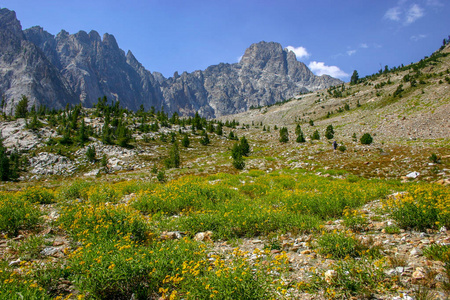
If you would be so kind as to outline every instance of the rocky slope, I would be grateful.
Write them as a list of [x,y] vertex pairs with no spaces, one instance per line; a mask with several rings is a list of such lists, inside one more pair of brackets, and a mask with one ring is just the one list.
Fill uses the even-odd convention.
[[90,108],[99,98],[105,95],[112,101],[120,101],[122,105],[136,111],[142,104],[147,110],[152,106],[158,109],[164,107],[167,112],[193,115],[198,110],[203,116],[212,117],[226,115],[246,111],[252,106],[272,104],[289,98],[301,93],[340,84],[340,80],[327,76],[316,76],[302,63],[297,60],[294,53],[282,48],[280,44],[261,42],[250,46],[239,63],[213,65],[202,71],[183,73],[180,77],[177,72],[168,80],[158,72],[151,73],[140,64],[130,51],[126,54],[118,45],[114,37],[107,33],[102,37],[95,31],[70,34],[64,30],[54,36],[38,26],[22,31],[20,23],[16,18],[15,13],[6,9],[2,9],[1,31],[2,41],[1,46],[3,77],[0,81],[0,87],[5,94],[9,109],[16,105],[11,99],[24,94],[31,98],[31,103],[40,105],[44,104],[50,107],[64,107],[66,103],[80,103]]

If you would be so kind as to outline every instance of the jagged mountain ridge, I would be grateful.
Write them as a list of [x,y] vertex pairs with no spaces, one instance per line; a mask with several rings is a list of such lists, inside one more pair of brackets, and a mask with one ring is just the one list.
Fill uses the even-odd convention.
[[[326,75],[317,77],[302,63],[297,60],[294,53],[282,48],[280,44],[272,42],[262,42],[251,45],[247,50],[239,63],[213,65],[203,71],[185,72],[167,79],[159,73],[146,70],[130,51],[126,54],[118,45],[113,35],[105,33],[102,39],[96,31],[71,34],[63,30],[55,36],[38,26],[23,30],[13,11],[0,9],[1,34],[5,37],[0,48],[2,55],[17,42],[9,36],[20,36],[20,40],[32,48],[30,52],[44,60],[52,75],[31,73],[34,81],[45,79],[50,82],[46,86],[49,91],[35,92],[35,85],[26,85],[24,80],[17,80],[12,84],[2,79],[0,85],[1,90],[6,96],[9,108],[14,106],[12,98],[18,99],[21,94],[29,96],[31,104],[46,105],[50,107],[62,107],[67,103],[81,103],[88,108],[97,102],[97,98],[106,95],[111,101],[120,101],[123,106],[135,110],[142,104],[148,110],[152,105],[158,109],[162,107],[170,113],[177,112],[183,115],[191,115],[198,111],[205,117],[214,117],[246,111],[252,106],[272,104],[294,96],[300,93],[319,89],[342,83],[342,81]],[[17,46],[13,52],[21,59],[24,55]],[[26,77],[25,74],[19,75],[18,71],[11,67],[9,72],[16,73],[15,77]],[[26,68],[35,68],[34,64]]]

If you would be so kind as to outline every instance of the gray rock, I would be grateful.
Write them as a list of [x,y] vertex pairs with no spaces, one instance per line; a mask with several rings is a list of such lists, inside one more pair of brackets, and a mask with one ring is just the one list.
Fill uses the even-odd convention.
[[163,107],[169,113],[177,112],[183,115],[192,115],[197,111],[205,117],[213,117],[246,111],[252,106],[263,106],[291,98],[303,92],[312,91],[343,83],[327,75],[317,76],[312,73],[303,62],[298,62],[294,53],[273,42],[261,42],[251,45],[245,52],[239,63],[213,65],[203,71],[185,72],[180,75],[176,71],[173,77],[167,79],[158,72],[151,73],[142,66],[130,51],[126,54],[118,45],[113,35],[106,33],[102,37],[95,31],[70,34],[63,30],[55,36],[37,26],[23,31],[13,11],[2,9],[0,13],[1,34],[0,43],[0,90],[5,93],[8,113],[17,103],[23,93],[30,97],[30,106],[34,104],[63,109],[67,103],[82,103],[86,108],[96,103],[98,97],[104,95],[111,101],[120,101],[122,105],[130,109],[137,110],[141,104],[146,110],[153,106],[157,108]]

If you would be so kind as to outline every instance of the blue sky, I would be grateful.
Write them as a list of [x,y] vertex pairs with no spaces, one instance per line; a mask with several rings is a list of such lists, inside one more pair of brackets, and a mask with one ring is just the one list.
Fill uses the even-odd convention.
[[125,1],[111,0],[80,0],[76,1],[46,0],[35,1],[25,0],[0,0],[0,7],[14,10],[24,29],[38,24],[55,36],[62,28],[72,34],[82,30],[113,34],[124,51],[131,50],[136,57],[148,70],[161,72],[168,78],[175,72],[202,70],[212,64],[237,62],[251,44],[261,41],[274,41],[296,52],[298,60],[302,61],[317,75],[328,74],[348,81],[353,71],[357,70],[360,77],[374,73],[386,65],[391,67],[415,62],[437,50],[442,45],[442,40],[450,35],[450,0],[402,0],[398,1],[368,0],[351,0],[345,1],[327,0],[305,1],[283,0],[229,0],[225,1],[211,0],[129,0]]

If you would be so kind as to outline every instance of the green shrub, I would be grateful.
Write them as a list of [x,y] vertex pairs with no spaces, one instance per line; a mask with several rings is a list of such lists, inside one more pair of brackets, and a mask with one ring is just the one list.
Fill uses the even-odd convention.
[[367,145],[371,144],[373,140],[372,136],[368,133],[364,133],[362,137],[360,139],[361,144]]
[[39,186],[35,186],[33,187],[29,187],[19,193],[20,197],[24,199],[26,201],[33,203],[46,204],[50,204],[55,202],[55,194],[53,191],[43,187]]
[[4,232],[8,234],[17,235],[20,229],[32,229],[41,222],[40,218],[42,214],[38,206],[17,195],[13,194],[0,194],[0,232]]
[[372,257],[376,257],[380,256],[379,249],[376,247],[370,247],[373,246],[369,244],[364,244],[352,234],[342,232],[338,233],[337,231],[329,233],[324,233],[319,237],[317,241],[319,248],[320,253],[336,258],[355,257],[367,256]]
[[315,130],[312,135],[311,138],[313,140],[320,140],[320,135],[318,131],[319,130]]
[[344,152],[347,150],[346,146],[342,145],[341,144],[338,148],[339,151]]

